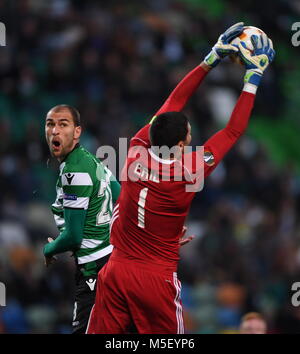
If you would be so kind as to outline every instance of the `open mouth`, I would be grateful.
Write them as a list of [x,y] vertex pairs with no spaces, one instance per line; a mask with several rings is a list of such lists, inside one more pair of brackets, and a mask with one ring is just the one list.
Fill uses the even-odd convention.
[[57,140],[53,140],[52,143],[53,148],[57,148],[56,149],[60,147],[61,144],[60,141]]

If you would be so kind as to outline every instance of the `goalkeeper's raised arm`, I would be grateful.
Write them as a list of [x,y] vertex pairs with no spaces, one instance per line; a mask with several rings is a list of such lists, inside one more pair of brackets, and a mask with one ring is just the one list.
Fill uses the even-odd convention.
[[209,71],[217,65],[224,58],[228,55],[238,53],[238,48],[228,43],[231,41],[242,33],[243,29],[243,21],[232,26],[219,36],[217,43],[214,45],[209,53],[200,64],[186,75],[179,83],[171,93],[159,110],[155,114],[151,120],[146,126],[138,131],[131,141],[131,145],[141,142],[146,146],[150,145],[149,136],[149,131],[151,123],[155,120],[158,115],[168,112],[181,112],[189,99],[199,86]]
[[237,47],[229,44],[232,40],[242,33],[243,29],[243,21],[232,26],[219,36],[217,43],[213,46],[209,54],[205,58],[200,65],[195,68],[184,77],[172,92],[160,109],[156,112],[155,116],[165,112],[174,111],[178,112],[182,110],[191,96],[199,86],[208,72],[218,64],[219,64],[222,59],[231,54],[235,54],[239,51]]

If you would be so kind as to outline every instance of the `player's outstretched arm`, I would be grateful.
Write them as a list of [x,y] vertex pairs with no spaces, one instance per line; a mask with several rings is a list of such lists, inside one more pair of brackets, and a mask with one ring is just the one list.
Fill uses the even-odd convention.
[[191,71],[184,77],[170,94],[167,99],[158,111],[157,111],[152,119],[160,114],[167,112],[179,112],[184,108],[186,104],[189,99],[199,86],[207,74],[211,69],[211,68],[203,62]]
[[202,63],[191,71],[181,80],[158,111],[154,115],[149,124],[148,124],[138,131],[131,141],[131,146],[142,143],[145,146],[150,146],[149,133],[150,125],[158,115],[167,112],[175,111],[178,112],[182,110],[191,96],[199,86],[209,71],[214,67],[225,57],[230,54],[236,53],[239,49],[231,45],[228,43],[238,36],[243,30],[243,23],[240,22],[227,29],[219,38],[217,42],[213,47],[210,52],[205,58]]
[[219,37],[217,43],[212,48],[209,54],[205,57],[204,61],[185,76],[172,92],[160,109],[156,112],[155,116],[166,112],[175,111],[181,111],[184,107],[191,96],[199,86],[205,77],[207,73],[229,54],[233,54],[238,52],[238,47],[228,44],[243,31],[243,21],[230,27]]
[[244,78],[244,85],[243,90],[236,104],[229,121],[226,127],[210,138],[204,145],[204,150],[213,154],[213,162],[210,167],[206,167],[205,176],[209,175],[216,166],[244,132],[246,130],[254,103],[256,91],[265,70],[274,58],[275,52],[271,47],[271,41],[264,35],[262,36],[253,36],[252,42],[254,47],[252,54],[242,46],[240,44],[239,53],[241,59],[245,66],[246,70]]

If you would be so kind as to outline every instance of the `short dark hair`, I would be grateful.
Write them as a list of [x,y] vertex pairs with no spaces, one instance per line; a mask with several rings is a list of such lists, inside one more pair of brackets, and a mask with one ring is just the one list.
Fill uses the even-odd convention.
[[160,114],[156,117],[152,124],[150,128],[150,137],[151,145],[160,147],[162,146],[166,146],[169,148],[171,148],[179,143],[177,142],[186,140],[186,138],[188,131],[188,119],[183,113],[179,112],[168,112]]
[[77,126],[81,126],[81,122],[80,115],[79,111],[75,108],[69,105],[65,104],[60,104],[50,109],[50,111],[57,112],[59,112],[65,110],[69,110],[73,119],[74,125]]

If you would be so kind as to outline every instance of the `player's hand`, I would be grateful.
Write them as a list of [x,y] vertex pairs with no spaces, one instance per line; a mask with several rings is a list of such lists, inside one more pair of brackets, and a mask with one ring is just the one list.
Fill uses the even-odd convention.
[[204,63],[212,68],[216,66],[221,60],[228,55],[238,53],[239,49],[235,46],[230,44],[231,41],[242,33],[244,26],[244,22],[240,22],[233,25],[229,28],[222,34],[220,35],[216,44],[212,48],[211,52],[204,58]]
[[[57,257],[55,256],[44,256],[45,263],[46,267],[47,267],[52,264],[57,260]],[[48,236],[48,240],[47,238],[48,243],[53,242],[54,240],[53,238],[49,237]]]
[[57,257],[55,256],[44,256],[45,263],[46,267],[47,267],[52,264],[57,260]]
[[184,237],[187,230],[187,227],[185,226],[183,226],[183,228],[179,238],[179,245],[182,246],[188,243],[194,239],[195,237],[195,235],[192,235],[185,238]]
[[238,44],[239,50],[239,55],[242,61],[246,68],[246,73],[244,79],[244,83],[250,83],[257,86],[259,84],[262,74],[273,60],[275,55],[275,51],[272,47],[272,41],[264,34],[260,35],[251,35],[251,41],[254,48],[252,52],[247,49],[244,42],[242,41]]

